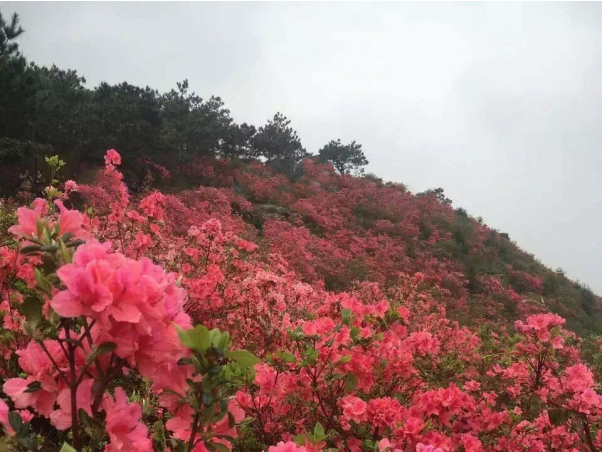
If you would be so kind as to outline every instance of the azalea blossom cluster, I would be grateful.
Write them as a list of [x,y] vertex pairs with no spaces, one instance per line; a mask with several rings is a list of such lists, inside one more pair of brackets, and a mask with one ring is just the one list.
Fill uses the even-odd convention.
[[[293,182],[258,163],[242,168],[233,164],[229,168],[222,160],[205,162],[201,168],[206,175],[201,181],[217,186],[222,190],[243,186],[248,198],[258,207],[278,205],[282,214],[266,215],[261,225],[262,245],[270,251],[280,253],[301,279],[314,285],[324,284],[331,291],[349,290],[356,280],[375,281],[387,288],[398,282],[400,273],[422,273],[429,284],[438,289],[437,299],[444,302],[449,312],[456,317],[470,318],[476,326],[485,323],[499,324],[505,318],[513,320],[543,311],[538,302],[541,295],[546,295],[546,305],[569,318],[577,314],[566,308],[564,303],[547,293],[542,276],[533,276],[524,269],[530,264],[506,264],[500,269],[492,265],[488,275],[467,275],[467,268],[456,259],[459,252],[468,255],[468,261],[487,267],[484,263],[508,260],[503,252],[507,247],[504,236],[477,221],[461,220],[451,206],[438,200],[434,192],[417,196],[409,192],[404,185],[336,174],[332,166],[308,159],[303,162],[303,176]],[[235,181],[230,184],[215,176],[228,172]],[[515,261],[527,261],[525,255],[513,256]]]
[[[365,297],[363,302],[352,296],[341,296],[315,308],[314,318],[294,322],[286,329],[290,339],[289,345],[269,356],[266,363],[258,365],[254,384],[238,393],[237,400],[249,415],[257,418],[257,436],[267,443],[279,442],[269,450],[294,450],[323,451],[329,447],[355,452],[368,450],[389,451],[521,451],[525,450],[594,451],[602,447],[602,430],[599,434],[602,397],[596,392],[593,372],[581,360],[576,336],[562,328],[563,319],[553,314],[534,315],[517,324],[518,342],[501,344],[493,338],[472,333],[445,318],[444,310],[438,309],[427,294],[416,291],[416,280],[411,278],[404,285],[409,292],[396,295],[405,302],[399,303]],[[315,425],[324,426],[325,435],[315,436]],[[497,355],[493,361],[490,349]]]

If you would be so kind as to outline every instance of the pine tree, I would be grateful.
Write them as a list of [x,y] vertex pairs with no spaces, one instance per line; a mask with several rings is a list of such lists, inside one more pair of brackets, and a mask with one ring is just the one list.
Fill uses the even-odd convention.
[[363,167],[369,163],[362,150],[362,145],[358,144],[354,141],[346,145],[342,144],[340,138],[336,141],[332,140],[321,149],[320,148],[319,155],[321,160],[331,162],[337,171],[341,174],[348,173],[352,170],[359,172],[363,172]]
[[268,165],[277,171],[288,175],[294,177],[300,172],[300,162],[311,155],[303,147],[297,133],[290,125],[291,121],[286,117],[278,112],[274,116],[266,125],[259,128],[256,134],[252,137],[251,144],[251,157],[264,157]]
[[14,40],[25,32],[19,24],[19,17],[15,12],[11,19],[10,23],[7,23],[0,11],[0,58],[6,58],[15,55],[18,51],[18,44]]

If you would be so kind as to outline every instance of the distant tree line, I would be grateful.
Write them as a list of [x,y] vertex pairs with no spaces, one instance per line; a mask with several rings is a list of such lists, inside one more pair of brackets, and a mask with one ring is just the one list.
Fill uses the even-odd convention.
[[[16,14],[8,21],[0,13],[0,163],[5,166],[12,164],[31,165],[40,154],[53,152],[58,153],[77,169],[81,163],[100,163],[107,148],[119,149],[124,157],[124,166],[134,170],[141,157],[149,158],[166,166],[182,165],[196,158],[261,159],[278,171],[293,176],[299,171],[301,161],[311,155],[303,146],[289,119],[279,112],[263,126],[235,123],[220,97],[202,98],[190,91],[188,81],[178,83],[177,88],[165,93],[146,87],[142,88],[126,82],[113,85],[104,82],[91,90],[85,86],[85,79],[74,70],[42,67],[27,61],[19,49],[17,40],[23,32]],[[339,140],[328,142],[319,152],[318,159],[330,161],[340,173],[359,172],[368,162],[359,144],[352,142],[346,145]]]

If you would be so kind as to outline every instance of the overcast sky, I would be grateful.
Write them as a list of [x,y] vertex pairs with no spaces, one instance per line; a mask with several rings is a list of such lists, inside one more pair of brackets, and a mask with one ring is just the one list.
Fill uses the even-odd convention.
[[145,3],[2,3],[2,13],[19,12],[26,34],[19,40],[24,54],[35,63],[79,70],[92,87],[102,81],[116,83],[124,81],[168,91],[186,77],[192,90],[203,97],[220,95],[236,121],[260,125],[279,110],[291,119],[307,150],[314,152],[331,139],[361,142],[370,162],[368,170],[385,179],[404,183],[414,192],[441,186],[457,207],[465,207],[474,217],[481,215],[489,226],[509,233],[511,238],[551,268],[563,267],[571,278],[582,280],[602,295],[602,232],[600,228],[602,210],[602,3]]

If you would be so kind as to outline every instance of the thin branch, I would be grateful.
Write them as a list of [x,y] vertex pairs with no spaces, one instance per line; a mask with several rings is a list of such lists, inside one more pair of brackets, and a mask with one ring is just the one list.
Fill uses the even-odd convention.
[[200,411],[196,411],[194,419],[193,421],[191,434],[188,443],[188,451],[192,451],[194,445],[194,441],[198,428],[198,426],[200,418]]
[[42,349],[46,354],[49,358],[51,362],[58,372],[63,381],[69,386],[70,384],[66,377],[56,362],[53,356],[51,355],[42,340],[37,343],[39,343]]
[[591,452],[597,452],[597,450],[593,442],[591,433],[589,425],[586,420],[583,420],[583,427],[585,432],[587,444],[590,449]]

